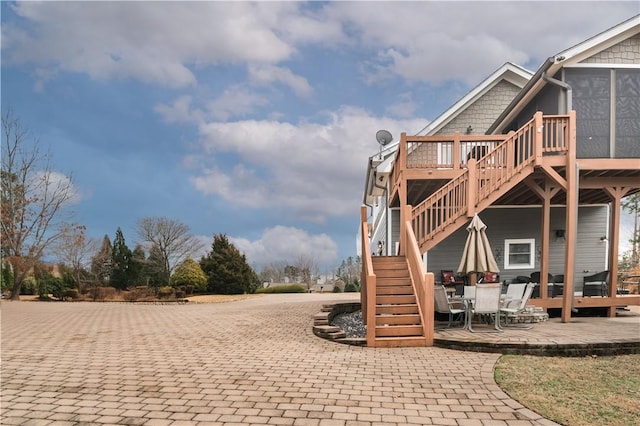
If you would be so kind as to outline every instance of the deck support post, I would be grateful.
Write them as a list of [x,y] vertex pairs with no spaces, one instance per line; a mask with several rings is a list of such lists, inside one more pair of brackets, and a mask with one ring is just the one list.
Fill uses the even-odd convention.
[[478,189],[477,186],[477,170],[476,166],[477,160],[473,158],[470,158],[467,163],[468,169],[467,194],[467,217],[472,218],[476,212],[477,194]]
[[[541,229],[542,230],[541,243],[540,278],[540,298],[545,299],[548,297],[548,282],[549,260],[550,232],[550,217],[551,199],[561,190],[548,179],[546,179],[544,188],[541,188],[533,179],[527,178],[524,183],[542,200]],[[563,179],[564,185],[566,184]]]
[[577,235],[578,202],[579,180],[579,168],[576,159],[576,113],[572,110],[569,114],[569,136],[567,145],[566,166],[566,179],[567,183],[566,192],[566,215],[565,220],[566,224],[565,237],[566,235],[565,250],[565,278],[561,318],[562,323],[570,322],[574,292],[575,266],[575,252]]
[[[623,187],[605,187],[604,189],[612,199],[611,208],[611,212],[609,228],[609,254],[608,259],[610,275],[609,281],[608,296],[614,298],[617,296],[618,276],[618,254],[619,238],[621,207],[621,199],[632,189]],[[609,308],[609,317],[615,317],[617,309],[613,306]]]

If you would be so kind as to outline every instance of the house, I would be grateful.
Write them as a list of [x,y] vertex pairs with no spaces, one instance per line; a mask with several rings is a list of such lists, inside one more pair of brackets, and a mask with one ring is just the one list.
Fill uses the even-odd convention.
[[[545,309],[561,309],[562,322],[570,321],[572,307],[604,307],[613,317],[617,306],[640,304],[640,296],[617,295],[617,266],[621,199],[640,190],[640,15],[547,59],[534,75],[508,62],[416,136],[401,135],[400,140],[369,159],[364,200],[362,215],[363,308],[369,328],[368,345],[407,345],[428,343],[432,337],[432,282],[440,280],[440,269],[456,269],[466,237],[465,224],[477,213],[488,226],[487,232],[501,270],[500,279],[508,282],[535,273],[539,275],[538,297],[530,302]],[[595,296],[582,287],[586,278],[604,270],[608,278]],[[484,101],[500,98],[500,110],[483,108]],[[384,256],[371,256],[382,245]],[[403,289],[393,288],[408,280],[409,285]],[[415,307],[402,306],[413,300]]]
[[[531,78],[533,73],[512,63],[505,63],[446,111],[419,132],[415,136],[452,135],[456,132],[466,135],[483,135]],[[364,199],[364,204],[371,207],[372,233],[371,241],[375,244],[374,253],[378,253],[378,243],[382,242],[383,255],[392,255],[397,253],[399,241],[399,228],[400,218],[398,206],[388,208],[388,180],[398,149],[397,142],[383,148],[369,159]],[[444,157],[451,156],[451,147],[440,144],[439,161],[445,161]],[[490,138],[485,142],[464,145],[468,151],[485,148]]]

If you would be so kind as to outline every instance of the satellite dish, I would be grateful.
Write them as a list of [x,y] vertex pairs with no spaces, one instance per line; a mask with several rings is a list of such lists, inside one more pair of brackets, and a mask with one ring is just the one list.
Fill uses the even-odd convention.
[[385,130],[380,130],[376,132],[376,138],[378,142],[381,146],[385,146],[393,140],[393,136],[392,135],[389,131]]

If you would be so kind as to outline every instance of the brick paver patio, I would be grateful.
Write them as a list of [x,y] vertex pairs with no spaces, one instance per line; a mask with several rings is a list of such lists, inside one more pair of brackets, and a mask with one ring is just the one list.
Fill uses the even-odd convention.
[[550,425],[554,424],[521,406],[499,390],[493,379],[493,366],[500,355],[428,348],[375,349],[336,344],[312,335],[313,317],[324,303],[358,297],[353,295],[307,294],[299,295],[274,295],[234,302],[213,304],[155,305],[116,303],[62,303],[2,302],[1,424],[46,425],[50,424],[209,425],[271,424],[282,425],[374,425],[424,424],[445,425]]

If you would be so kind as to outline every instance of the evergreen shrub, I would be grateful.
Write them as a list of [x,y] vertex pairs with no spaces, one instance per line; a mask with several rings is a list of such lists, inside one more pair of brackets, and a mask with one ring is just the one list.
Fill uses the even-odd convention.
[[160,298],[166,298],[172,296],[174,291],[172,287],[167,286],[163,286],[158,289],[157,296]]
[[350,282],[345,285],[344,293],[345,292],[358,292],[359,290],[356,284],[352,282]]

